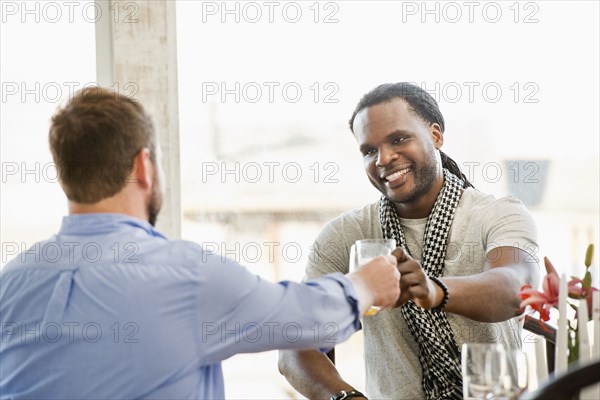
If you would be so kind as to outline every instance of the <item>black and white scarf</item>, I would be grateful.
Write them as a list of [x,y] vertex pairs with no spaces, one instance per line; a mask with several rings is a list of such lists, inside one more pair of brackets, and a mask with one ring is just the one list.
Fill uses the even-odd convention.
[[[401,311],[419,348],[419,358],[422,369],[422,387],[428,399],[462,399],[462,382],[459,350],[445,312],[421,309],[414,302],[410,301],[401,307]],[[428,275],[438,277],[442,275],[449,233],[455,211],[463,191],[463,181],[444,168],[445,182],[426,223],[421,261],[422,267]],[[379,204],[379,214],[384,238],[395,239],[399,246],[408,251],[404,234],[396,211],[391,201],[383,195]]]

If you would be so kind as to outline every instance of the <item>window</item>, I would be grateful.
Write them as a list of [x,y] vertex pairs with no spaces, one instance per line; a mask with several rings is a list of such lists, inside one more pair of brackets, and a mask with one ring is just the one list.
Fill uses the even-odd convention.
[[[369,183],[362,168],[362,158],[346,123],[360,97],[377,84],[408,80],[424,87],[437,98],[446,121],[444,151],[455,159],[477,189],[499,196],[514,194],[527,203],[540,229],[539,257],[550,255],[563,269],[575,268],[588,242],[598,242],[598,49],[597,4],[556,2],[376,2],[351,1],[325,2],[194,2],[177,2],[183,221],[183,236],[229,255],[268,279],[299,279],[303,276],[306,252],[326,221],[342,212],[376,200],[379,194]],[[237,356],[224,363],[228,397],[285,397],[287,386],[276,370],[276,355]],[[355,357],[340,364],[343,376],[360,386],[364,376],[359,336],[337,352],[338,358],[351,354]],[[271,260],[269,243],[276,242]]]

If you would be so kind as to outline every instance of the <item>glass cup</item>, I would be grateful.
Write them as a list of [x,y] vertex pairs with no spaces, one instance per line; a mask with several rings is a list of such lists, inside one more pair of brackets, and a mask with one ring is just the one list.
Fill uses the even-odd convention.
[[[357,240],[354,245],[351,246],[350,253],[350,260],[349,271],[352,272],[359,267],[362,266],[378,256],[387,255],[391,255],[392,251],[396,248],[396,243],[395,239],[364,239],[362,240]],[[380,310],[380,307],[373,306],[366,313],[367,316],[374,315]]]
[[463,395],[464,399],[494,399],[500,396],[504,397],[503,391],[507,383],[507,354],[503,345],[496,343],[466,343],[462,345],[461,363],[462,367],[463,389]]
[[507,364],[507,368],[506,375],[502,383],[502,395],[498,397],[509,399],[517,399],[528,387],[529,375],[528,377],[529,367],[527,354],[521,350],[515,349],[506,350]]

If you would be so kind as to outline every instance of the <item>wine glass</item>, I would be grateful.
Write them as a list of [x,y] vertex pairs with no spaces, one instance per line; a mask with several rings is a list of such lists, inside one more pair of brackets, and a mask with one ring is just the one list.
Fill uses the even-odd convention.
[[515,349],[506,350],[507,366],[506,376],[504,378],[502,386],[502,398],[513,399],[517,399],[519,395],[523,393],[528,388],[529,368],[527,354],[521,350]]
[[463,382],[463,393],[464,399],[494,399],[498,395],[502,393],[504,385],[507,383],[507,355],[503,345],[496,343],[465,343],[462,347],[461,361]]

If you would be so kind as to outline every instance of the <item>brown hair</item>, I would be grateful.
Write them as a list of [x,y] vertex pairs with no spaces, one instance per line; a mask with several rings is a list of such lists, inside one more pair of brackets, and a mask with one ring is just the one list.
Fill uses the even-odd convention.
[[59,173],[61,185],[68,199],[80,203],[94,203],[118,193],[125,185],[127,177],[132,171],[134,157],[142,148],[149,148],[152,162],[156,165],[156,139],[152,120],[136,100],[109,90],[97,87],[89,87],[78,91],[68,103],[56,112],[52,118],[49,136],[50,148]]

